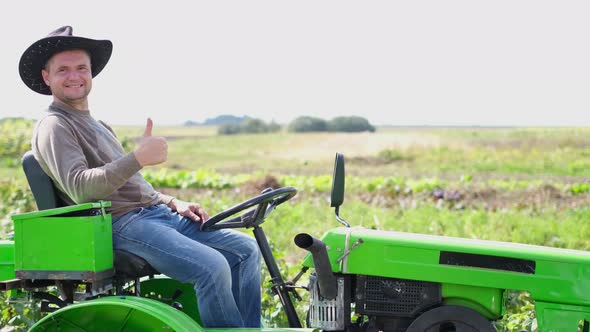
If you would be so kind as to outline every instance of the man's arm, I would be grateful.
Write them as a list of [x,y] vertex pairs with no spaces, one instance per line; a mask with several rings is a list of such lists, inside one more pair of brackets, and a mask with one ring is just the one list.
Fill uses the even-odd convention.
[[68,123],[57,116],[47,116],[39,122],[35,131],[35,135],[32,143],[34,152],[42,167],[66,194],[75,202],[79,203],[103,199],[119,188],[132,176],[143,167],[138,161],[133,152],[129,153],[118,159],[99,167],[90,168],[82,149],[77,140],[73,130]]

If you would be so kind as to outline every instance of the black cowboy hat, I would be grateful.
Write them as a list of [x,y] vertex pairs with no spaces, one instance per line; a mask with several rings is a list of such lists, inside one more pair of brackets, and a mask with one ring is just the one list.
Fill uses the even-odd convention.
[[48,60],[55,54],[66,50],[79,49],[87,50],[91,58],[91,69],[93,78],[99,74],[106,65],[110,58],[112,51],[112,43],[108,40],[95,40],[76,36],[72,36],[73,30],[71,26],[64,26],[52,32],[46,37],[32,44],[22,55],[19,64],[19,72],[22,80],[29,88],[38,93],[46,95],[51,95],[51,90],[45,83],[42,77],[41,72]]

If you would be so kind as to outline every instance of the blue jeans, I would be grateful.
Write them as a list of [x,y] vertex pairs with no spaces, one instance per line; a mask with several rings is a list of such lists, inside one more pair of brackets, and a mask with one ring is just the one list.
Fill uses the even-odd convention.
[[237,231],[229,230],[220,230],[209,232],[201,232],[199,224],[172,211],[166,205],[157,205],[147,208],[140,208],[113,219],[113,245],[115,249],[125,250],[143,258],[161,273],[179,281],[194,284],[201,318],[205,327],[260,327],[261,273],[261,256],[255,239]]

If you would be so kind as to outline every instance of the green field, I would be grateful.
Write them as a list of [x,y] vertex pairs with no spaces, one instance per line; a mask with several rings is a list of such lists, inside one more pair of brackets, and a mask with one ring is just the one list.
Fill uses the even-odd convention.
[[[230,173],[266,171],[288,174],[312,175],[328,173],[335,151],[344,153],[348,158],[348,170],[353,174],[390,176],[397,175],[418,177],[435,175],[446,177],[467,173],[490,177],[535,178],[578,176],[590,177],[590,128],[379,128],[376,133],[312,133],[298,134],[288,133],[229,136],[217,136],[214,127],[154,128],[154,135],[168,137],[170,146],[170,159],[162,167],[189,169],[208,168]],[[118,136],[132,138],[141,135],[143,127],[115,127]],[[379,160],[379,152],[391,150],[390,159]]]
[[[142,172],[159,190],[172,193],[184,199],[202,202],[212,214],[264,189],[264,177],[270,176],[283,185],[294,185],[301,190],[294,202],[277,213],[281,224],[300,225],[305,218],[306,227],[318,233],[334,225],[327,203],[333,159],[335,152],[345,153],[347,164],[347,197],[343,212],[353,223],[372,227],[429,233],[475,237],[587,249],[586,234],[564,232],[564,223],[582,223],[590,198],[590,128],[380,128],[374,133],[315,133],[299,134],[287,133],[217,136],[215,127],[156,127],[153,134],[167,137],[169,145],[169,157],[167,162],[159,166],[146,168]],[[26,147],[32,126],[19,124],[2,141],[6,151],[0,169],[3,192],[2,221],[10,229],[9,214],[34,208],[22,172],[18,166],[18,157]],[[131,127],[114,127],[115,131],[129,150],[143,131],[143,126]],[[286,237],[276,244],[290,256],[299,256]],[[490,232],[492,223],[506,223],[511,232]],[[476,228],[465,226],[475,215],[479,221]],[[280,227],[269,225],[269,230],[285,236]],[[312,218],[303,217],[299,210],[305,210]]]
[[[590,128],[378,128],[375,133],[315,133],[301,134],[287,133],[217,136],[215,127],[155,127],[153,134],[167,137],[169,146],[168,162],[158,166],[146,168],[141,172],[161,191],[201,203],[212,215],[253,195],[272,184],[291,185],[299,188],[298,196],[275,211],[264,226],[285,270],[292,274],[297,273],[297,262],[305,254],[293,246],[292,237],[303,231],[319,236],[327,229],[338,226],[329,207],[330,180],[335,152],[343,152],[346,158],[347,176],[347,194],[340,214],[352,224],[371,228],[519,242],[585,250],[590,248]],[[35,209],[18,162],[22,149],[5,148],[0,169],[0,215],[4,234],[12,229],[9,215]],[[530,311],[524,311],[507,318],[513,320],[503,325],[504,331],[517,331],[519,327],[530,328]],[[114,127],[128,149],[132,149],[136,138],[142,134],[143,127]],[[1,142],[3,147],[27,145],[14,132],[30,133],[30,126],[14,125],[13,139]],[[265,306],[267,320],[273,324],[282,319],[271,314],[275,306],[268,295]]]

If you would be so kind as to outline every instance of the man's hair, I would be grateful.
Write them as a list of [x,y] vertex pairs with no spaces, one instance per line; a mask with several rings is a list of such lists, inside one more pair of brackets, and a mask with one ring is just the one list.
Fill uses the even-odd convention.
[[[87,55],[90,60],[91,65],[92,63],[92,57],[90,52],[86,49],[68,49],[70,50],[65,50],[61,52],[69,51],[73,51],[77,50],[84,51]],[[49,68],[48,68],[50,60],[57,54],[62,53],[60,52],[53,54],[44,64],[42,69],[48,71],[49,71]]]

